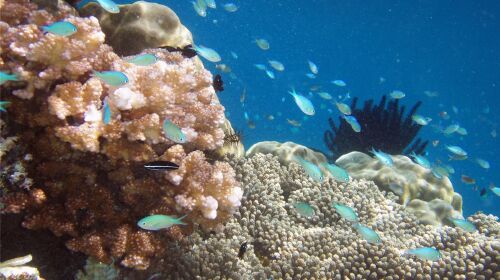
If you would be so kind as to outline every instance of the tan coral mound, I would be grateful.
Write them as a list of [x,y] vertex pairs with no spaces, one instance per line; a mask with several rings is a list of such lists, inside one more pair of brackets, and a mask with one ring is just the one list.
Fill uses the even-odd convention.
[[460,217],[462,210],[462,199],[460,195],[454,191],[453,187],[450,181],[447,177],[440,179],[436,178],[429,169],[424,168],[405,156],[399,155],[393,155],[394,166],[390,167],[383,164],[375,158],[360,152],[352,152],[337,159],[336,164],[346,169],[353,178],[374,181],[382,190],[394,193],[400,197],[400,202],[406,205],[423,223],[437,225],[444,223],[445,218],[450,217]]
[[[331,178],[321,185],[311,179],[295,164],[281,166],[277,158],[270,155],[258,154],[251,158],[233,161],[238,177],[243,183],[245,197],[239,210],[222,231],[209,235],[198,233],[192,235],[190,241],[170,252],[173,257],[156,265],[149,271],[161,270],[163,279],[248,279],[285,279],[500,279],[498,256],[500,248],[498,217],[481,214],[472,215],[469,220],[477,225],[478,231],[469,234],[458,228],[446,226],[440,228],[419,223],[415,216],[405,211],[392,194],[385,194],[372,183],[364,180],[355,180],[348,184],[338,184]],[[374,229],[381,237],[382,243],[378,245],[369,244],[359,236],[352,226],[338,215],[331,206],[332,201],[340,202],[352,207],[358,214],[360,222]],[[432,245],[441,251],[442,259],[434,263],[400,255],[405,249]],[[315,210],[315,216],[310,219],[300,216],[290,204],[299,201],[309,202]],[[241,243],[248,241],[248,248],[241,259],[237,256]]]
[[[9,179],[19,170],[24,177],[6,182],[4,177],[0,178],[5,195],[1,199],[3,213],[22,213],[26,216],[22,226],[35,230],[46,229],[66,239],[68,248],[79,251],[108,263],[113,260],[127,267],[146,269],[152,260],[166,254],[168,240],[180,240],[198,226],[208,230],[218,229],[239,207],[242,195],[232,167],[225,163],[205,158],[205,151],[212,151],[223,145],[224,107],[220,104],[212,85],[212,76],[197,60],[163,50],[146,50],[160,59],[153,65],[141,67],[129,63],[119,57],[104,42],[104,36],[95,17],[83,18],[70,15],[65,7],[52,14],[44,10],[35,10],[35,5],[25,0],[9,0],[0,10],[0,14],[8,14],[10,8],[22,18],[0,21],[0,29],[3,33],[0,42],[0,64],[2,70],[19,76],[20,82],[7,82],[0,87],[10,104],[1,139],[16,139],[16,145],[30,157],[22,162],[15,150],[2,152],[8,163],[5,173]],[[150,214],[180,215],[189,214],[185,221],[190,225],[182,228],[175,226],[163,231],[151,232],[140,229],[136,224],[138,220]],[[111,87],[91,75],[91,70],[116,70],[125,73],[130,81],[120,88]],[[65,37],[42,33],[40,25],[63,19],[75,24],[78,30],[75,34]],[[181,128],[188,140],[182,145],[176,145],[163,134],[162,123],[166,118]],[[148,161],[170,160],[181,166],[174,173],[146,170],[143,165]],[[103,101],[108,103],[112,113],[108,125],[103,122]],[[7,149],[13,144],[2,140],[0,145]],[[21,163],[20,169],[10,164]]]
[[254,155],[259,153],[264,154],[271,154],[278,157],[280,163],[284,165],[288,165],[292,162],[297,162],[294,158],[299,157],[309,161],[316,165],[322,170],[323,174],[329,174],[329,171],[320,164],[328,162],[325,156],[321,153],[313,150],[305,146],[292,142],[286,142],[282,143],[274,141],[262,141],[257,143],[250,147],[246,153],[246,157],[251,157]]
[[141,52],[145,49],[163,47],[167,46],[177,48],[182,48],[193,43],[191,32],[181,23],[177,15],[169,8],[161,4],[142,1],[138,1],[131,4],[120,5],[120,13],[114,14],[109,13],[103,10],[98,3],[91,2],[84,6],[80,11],[83,16],[94,16],[98,18],[104,33],[106,34],[106,43],[112,46],[116,53],[123,55],[129,55]]

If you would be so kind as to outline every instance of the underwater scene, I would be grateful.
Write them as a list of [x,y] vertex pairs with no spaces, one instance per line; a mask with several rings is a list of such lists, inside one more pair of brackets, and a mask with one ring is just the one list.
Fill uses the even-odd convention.
[[500,1],[365,1],[163,0],[154,2],[103,0],[0,0],[0,279],[152,280],[171,279],[500,279],[500,202],[499,144],[500,38]]

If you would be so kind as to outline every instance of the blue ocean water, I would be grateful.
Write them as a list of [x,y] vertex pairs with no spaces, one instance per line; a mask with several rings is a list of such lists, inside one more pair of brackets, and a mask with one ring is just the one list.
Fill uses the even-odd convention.
[[[335,107],[315,94],[310,98],[316,108],[316,114],[309,118],[301,112],[287,92],[292,86],[306,97],[312,86],[320,86],[335,97],[344,98],[347,92],[361,101],[373,98],[377,101],[394,90],[401,90],[407,94],[400,102],[410,108],[418,100],[424,102],[418,113],[433,118],[431,124],[445,126],[456,123],[467,129],[468,135],[445,136],[426,125],[418,136],[431,141],[440,140],[438,147],[427,146],[428,157],[433,161],[440,160],[453,166],[457,172],[449,177],[456,191],[463,195],[465,217],[478,211],[500,215],[500,198],[491,193],[481,198],[478,191],[460,181],[461,174],[475,178],[480,190],[500,181],[497,156],[499,151],[497,136],[499,117],[497,109],[500,80],[500,19],[498,15],[500,3],[495,1],[361,1],[357,0],[345,1],[320,0],[298,1],[233,1],[238,7],[237,12],[229,13],[221,5],[232,1],[216,1],[217,9],[207,9],[207,17],[200,17],[193,8],[191,1],[158,1],[172,8],[191,32],[196,43],[215,49],[223,57],[221,62],[231,67],[232,73],[223,73],[212,63],[205,60],[205,66],[214,73],[220,73],[225,83],[225,91],[218,95],[234,128],[243,130],[246,149],[256,142],[265,140],[292,141],[327,152],[322,133],[328,128],[328,116],[338,120],[339,114]],[[279,60],[287,68],[282,72],[274,71],[276,78],[271,80],[265,72],[255,68],[254,63],[267,64],[267,60]],[[444,145],[459,145],[469,153],[469,159],[464,161],[449,161]],[[316,79],[307,78],[309,59],[320,68]],[[258,38],[265,38],[270,44],[270,50],[263,51],[253,42]],[[478,157],[487,160],[492,164],[489,170],[481,168],[474,160]],[[347,87],[337,87],[329,81],[340,79],[347,83]],[[294,127],[287,123],[287,118],[301,122],[302,127]],[[423,91],[437,91],[438,97],[428,97]],[[446,111],[450,117],[449,121],[442,119],[439,114]],[[250,128],[245,117],[245,112],[256,127]],[[244,90],[246,94],[244,102],[239,101]],[[237,53],[237,60],[230,52]]]

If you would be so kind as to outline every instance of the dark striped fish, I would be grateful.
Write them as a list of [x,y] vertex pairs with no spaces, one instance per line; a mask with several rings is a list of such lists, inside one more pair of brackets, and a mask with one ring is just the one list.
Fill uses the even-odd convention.
[[179,167],[178,165],[172,162],[166,161],[154,161],[152,162],[151,162],[144,164],[144,168],[155,171],[174,170],[178,169]]

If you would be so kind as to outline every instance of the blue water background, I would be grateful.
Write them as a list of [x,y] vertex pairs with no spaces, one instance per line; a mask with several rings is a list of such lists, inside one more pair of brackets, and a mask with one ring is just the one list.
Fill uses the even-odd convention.
[[[374,98],[378,101],[381,96],[397,89],[407,93],[402,103],[410,106],[419,100],[423,101],[420,113],[433,119],[432,124],[448,125],[456,122],[468,130],[468,135],[447,137],[428,126],[421,130],[420,137],[431,140],[439,140],[440,144],[435,148],[430,145],[427,150],[432,161],[440,160],[448,163],[448,153],[444,149],[445,144],[462,146],[469,154],[469,160],[449,162],[457,171],[450,178],[456,191],[463,195],[465,217],[477,211],[500,215],[500,198],[491,193],[484,199],[472,187],[461,182],[460,175],[465,174],[476,179],[480,188],[500,182],[498,168],[499,142],[492,134],[498,130],[499,114],[497,110],[500,80],[500,1],[361,1],[357,0],[341,1],[324,0],[292,1],[232,1],[240,8],[234,13],[226,12],[221,5],[231,1],[217,1],[218,9],[208,9],[206,18],[198,16],[194,10],[191,1],[168,1],[158,1],[172,8],[192,33],[196,44],[205,45],[218,51],[224,63],[231,67],[236,78],[221,72],[226,90],[218,95],[234,128],[244,131],[244,143],[247,149],[256,142],[265,140],[292,141],[327,152],[322,133],[328,128],[327,119],[332,116],[338,120],[338,112],[333,105],[315,94],[311,99],[316,108],[316,115],[308,118],[300,111],[287,91],[293,86],[306,96],[311,86],[318,85],[334,96],[345,96],[346,92],[363,100]],[[253,67],[255,63],[267,64],[268,59],[280,60],[286,67],[284,72],[275,71],[276,79],[272,80],[262,71]],[[309,72],[307,60],[315,62],[319,68],[317,79],[310,79],[304,75]],[[260,50],[254,42],[257,37],[269,40],[271,47],[268,51]],[[483,169],[474,161],[476,156],[488,160],[492,167],[488,170]],[[329,81],[342,78],[348,85],[344,88],[335,86]],[[294,128],[286,122],[287,118],[302,122],[301,128]],[[256,125],[254,129],[249,128],[244,117],[245,111]],[[430,98],[423,94],[427,90],[439,92],[439,97]],[[214,73],[220,73],[212,62],[204,61],[206,66]],[[438,114],[443,111],[449,112],[450,120],[442,120]],[[245,88],[247,93],[245,102],[240,104],[240,96]],[[238,60],[231,57],[231,50],[238,55]],[[273,115],[275,120],[268,120],[268,115]],[[327,108],[321,109],[321,102]]]

